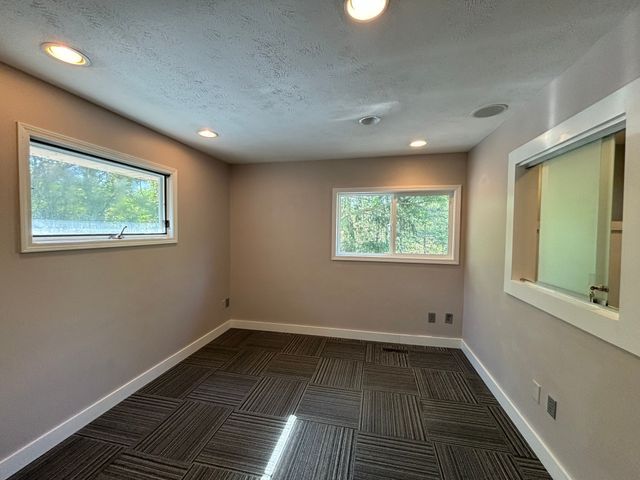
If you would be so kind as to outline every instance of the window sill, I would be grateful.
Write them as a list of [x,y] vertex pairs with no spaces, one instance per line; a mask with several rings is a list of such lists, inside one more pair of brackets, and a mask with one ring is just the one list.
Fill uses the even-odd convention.
[[120,239],[110,239],[103,237],[99,237],[94,239],[80,238],[76,239],[62,238],[53,238],[49,239],[43,238],[36,241],[28,242],[22,246],[21,252],[25,253],[48,252],[53,251],[76,250],[128,247],[133,247],[166,244],[177,244],[177,237],[164,235],[137,237],[132,235],[128,238]]
[[524,281],[512,280],[506,280],[504,287],[504,292],[553,316],[561,319],[583,330],[587,331],[608,341],[612,341],[612,333],[609,327],[619,323],[620,315],[618,311],[574,297],[570,295],[536,284]]
[[345,261],[368,262],[399,263],[426,264],[449,265],[458,265],[461,263],[457,259],[450,257],[418,257],[394,255],[382,256],[359,256],[335,255],[331,257],[333,261]]

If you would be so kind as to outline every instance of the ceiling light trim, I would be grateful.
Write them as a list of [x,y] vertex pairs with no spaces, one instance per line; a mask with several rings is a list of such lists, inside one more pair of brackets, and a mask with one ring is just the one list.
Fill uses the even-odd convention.
[[204,138],[210,139],[214,139],[219,137],[219,134],[215,131],[212,130],[208,128],[202,128],[197,131],[198,135]]
[[[92,63],[89,57],[82,51],[65,43],[55,42],[45,42],[41,44],[41,50],[48,56],[59,62],[73,66],[86,67],[91,65]],[[66,60],[62,54],[62,52],[66,52],[68,56]],[[75,54],[77,61],[73,61],[72,58]]]
[[413,141],[408,145],[412,148],[423,148],[427,146],[428,144],[427,140],[423,139],[417,139]]
[[380,17],[387,9],[389,4],[389,0],[345,0],[345,10],[348,16],[354,21],[360,23],[368,23]]

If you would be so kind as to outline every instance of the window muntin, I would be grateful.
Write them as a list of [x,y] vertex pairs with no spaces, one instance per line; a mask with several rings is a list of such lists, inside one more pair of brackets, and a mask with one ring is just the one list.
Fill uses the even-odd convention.
[[425,187],[390,189],[381,188],[373,189],[335,189],[334,194],[334,260],[368,260],[426,263],[458,263],[459,212],[460,208],[458,199],[460,190],[460,186]]
[[167,231],[165,195],[166,179],[165,175],[32,140],[30,144],[29,163],[31,190],[32,237],[108,236],[120,233],[125,226],[124,235],[165,235]]

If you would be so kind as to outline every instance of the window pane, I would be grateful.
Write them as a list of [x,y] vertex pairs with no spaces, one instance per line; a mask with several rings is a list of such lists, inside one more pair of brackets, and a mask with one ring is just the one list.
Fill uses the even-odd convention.
[[547,161],[542,165],[540,197],[539,272],[537,281],[583,296],[588,296],[592,285],[608,288],[610,283],[609,272],[610,245],[612,228],[612,205],[614,178],[615,140],[612,136],[591,143]]
[[398,254],[429,255],[449,255],[449,230],[450,198],[448,194],[404,195],[399,194],[397,198],[397,236],[396,249]]
[[32,234],[36,236],[117,234],[127,225],[126,234],[166,234],[164,204],[164,179],[163,175],[72,152],[38,143],[31,142],[30,160],[32,223]]
[[339,195],[339,216],[338,253],[343,254],[390,254],[390,231],[392,195],[388,194],[369,194],[348,193]]

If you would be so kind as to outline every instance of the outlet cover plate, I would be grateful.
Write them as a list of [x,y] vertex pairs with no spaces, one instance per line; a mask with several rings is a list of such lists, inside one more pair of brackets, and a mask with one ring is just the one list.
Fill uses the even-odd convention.
[[537,404],[540,404],[541,396],[541,386],[536,380],[532,380],[533,384],[532,393],[532,395],[534,399]]

